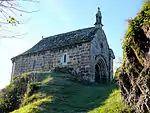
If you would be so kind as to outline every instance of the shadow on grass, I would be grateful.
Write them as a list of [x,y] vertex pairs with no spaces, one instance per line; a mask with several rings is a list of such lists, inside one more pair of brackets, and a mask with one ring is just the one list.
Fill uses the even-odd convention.
[[55,74],[53,75],[51,80],[47,82],[47,84],[41,86],[38,91],[42,93],[47,95],[51,95],[53,97],[51,102],[44,104],[41,105],[42,109],[43,107],[42,111],[37,112],[40,113],[50,113],[48,112],[55,113],[84,113],[99,107],[99,106],[103,105],[103,103],[109,96],[112,92],[113,90],[118,88],[116,84],[102,85],[96,84],[86,85],[78,83],[64,79],[63,76],[55,76]]

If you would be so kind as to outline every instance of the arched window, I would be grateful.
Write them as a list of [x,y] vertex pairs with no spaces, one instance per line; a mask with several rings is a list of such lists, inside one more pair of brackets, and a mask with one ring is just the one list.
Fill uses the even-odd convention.
[[64,54],[64,63],[66,63],[66,54]]
[[62,65],[67,65],[68,59],[69,57],[67,53],[63,53],[63,55],[61,57],[60,61]]

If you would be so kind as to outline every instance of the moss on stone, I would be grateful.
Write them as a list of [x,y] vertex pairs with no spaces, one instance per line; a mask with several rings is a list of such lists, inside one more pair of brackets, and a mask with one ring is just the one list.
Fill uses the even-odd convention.
[[[144,100],[140,100],[140,96],[143,95],[144,95],[144,99],[148,101],[147,94],[143,94],[143,92],[149,91],[148,85],[149,77],[148,79],[149,74],[148,73],[149,71],[147,64],[150,62],[146,59],[148,58],[147,53],[149,52],[150,44],[149,34],[150,24],[150,0],[147,0],[137,15],[134,19],[129,20],[129,24],[127,32],[125,33],[123,45],[122,44],[123,52],[123,62],[122,69],[120,73],[119,80],[122,96],[124,101],[128,104],[133,105],[135,106],[137,111],[142,112],[148,112],[146,111],[150,108],[145,107],[141,107],[139,106],[145,105],[150,106],[145,103]],[[145,71],[148,70],[147,72]]]
[[[143,46],[140,43],[140,41],[145,40],[141,38],[143,38],[143,33],[142,26],[146,24],[150,24],[150,15],[149,17],[150,13],[150,0],[148,0],[144,3],[143,7],[135,18],[131,20],[129,20],[129,24],[127,32],[125,33],[123,45],[122,44],[123,52],[123,56],[124,62],[125,62],[131,58],[130,54],[131,55],[134,54],[138,60],[139,63],[143,66],[144,66],[144,56],[143,52],[145,48],[139,46]],[[126,71],[128,71],[127,69]]]

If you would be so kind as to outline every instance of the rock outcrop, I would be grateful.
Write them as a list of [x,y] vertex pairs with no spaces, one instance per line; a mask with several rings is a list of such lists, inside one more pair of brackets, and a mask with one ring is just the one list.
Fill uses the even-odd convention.
[[136,110],[137,113],[146,113],[150,112],[150,0],[147,0],[144,4],[142,8],[135,18],[129,21],[129,24],[127,33],[125,35],[123,45],[123,62],[120,70],[119,77],[119,83],[121,91],[123,101],[129,105],[134,106]]

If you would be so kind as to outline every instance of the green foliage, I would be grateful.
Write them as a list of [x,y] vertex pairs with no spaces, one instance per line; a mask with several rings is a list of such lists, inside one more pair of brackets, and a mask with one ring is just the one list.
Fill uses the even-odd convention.
[[25,95],[21,105],[22,107],[31,103],[34,103],[32,102],[39,100],[37,99],[42,99],[46,97],[46,95],[45,95],[40,92],[39,92],[37,93],[36,93],[30,96],[26,95]]
[[144,24],[149,24],[150,22],[150,16],[149,18],[150,12],[150,6],[149,2],[150,0],[146,0],[148,1],[144,3],[143,7],[140,12],[134,19],[130,20],[130,25],[128,26],[128,30],[125,35],[125,39],[131,38],[129,37],[131,36],[135,36],[137,32],[139,32],[141,28]]
[[36,93],[35,92],[38,88],[37,83],[33,83],[35,82],[31,83],[27,86],[27,96],[30,96],[34,94],[32,93]]
[[18,108],[21,104],[23,97],[24,99],[24,95],[27,91],[28,95],[32,95],[37,88],[35,84],[31,82],[34,81],[30,78],[34,78],[33,77],[29,75],[34,75],[30,73],[26,73],[24,74],[13,78],[13,80],[6,88],[2,89],[1,93],[0,94],[0,111],[1,113],[10,112]]
[[135,18],[130,20],[129,19],[129,24],[128,29],[124,37],[124,41],[122,46],[123,50],[123,58],[124,64],[126,71],[130,73],[129,68],[130,70],[128,62],[130,62],[131,68],[131,66],[135,68],[133,69],[138,73],[139,73],[137,69],[135,69],[137,68],[133,66],[136,64],[132,64],[132,59],[135,58],[137,59],[136,63],[140,63],[137,65],[144,66],[144,55],[145,57],[144,51],[146,51],[146,43],[143,42],[147,42],[147,41],[143,34],[144,34],[142,27],[145,25],[150,25],[150,0],[147,0],[144,4],[142,8]]
[[9,21],[7,22],[13,25],[19,24],[19,20],[18,22],[15,17],[12,17],[10,15],[7,21]]
[[[150,16],[149,18],[150,12],[150,6],[148,2],[150,1],[150,0],[147,0],[147,3],[146,1],[141,11],[140,12],[134,19],[130,20],[130,23],[128,27],[128,31],[126,32],[125,37],[123,48],[124,48],[127,42],[129,43],[131,41],[129,40],[133,35],[133,38],[136,34],[138,32],[142,29],[141,28],[143,25],[148,23],[149,25],[150,21]],[[127,45],[128,47],[128,44]]]
[[[35,101],[32,103],[20,108],[19,110],[15,110],[15,111],[11,113],[37,113],[39,110],[42,111],[45,109],[40,107],[42,105],[40,104],[45,104],[51,100],[51,97],[45,97],[47,98],[40,99],[36,101]],[[43,113],[44,113],[44,112],[43,111]]]
[[119,80],[119,76],[122,70],[122,66],[121,66],[118,68],[117,69],[115,73],[115,81],[118,81]]

